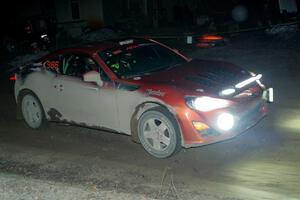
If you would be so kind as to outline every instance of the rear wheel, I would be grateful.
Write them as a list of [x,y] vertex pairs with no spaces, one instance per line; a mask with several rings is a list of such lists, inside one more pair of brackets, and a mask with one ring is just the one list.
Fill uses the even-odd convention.
[[44,126],[46,122],[43,108],[39,100],[34,94],[30,92],[26,92],[26,93],[22,95],[21,100],[21,110],[24,120],[29,127],[34,129],[38,129]]
[[153,156],[159,158],[166,158],[178,152],[181,148],[181,138],[177,122],[171,114],[165,109],[161,107],[156,107],[158,108],[151,109],[142,114],[139,120],[138,125],[138,135],[141,143],[145,150]]

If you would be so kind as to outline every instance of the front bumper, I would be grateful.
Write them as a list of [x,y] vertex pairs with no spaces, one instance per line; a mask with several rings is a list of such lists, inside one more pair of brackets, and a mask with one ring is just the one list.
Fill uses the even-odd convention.
[[[270,88],[263,91],[260,95],[256,97],[246,101],[240,102],[228,108],[215,111],[202,115],[198,112],[198,119],[196,118],[192,119],[193,121],[200,120],[204,121],[209,127],[209,129],[200,132],[196,131],[194,127],[190,126],[188,129],[189,131],[188,133],[184,132],[184,142],[183,146],[187,148],[192,147],[205,145],[221,141],[232,138],[244,132],[256,124],[262,119],[266,116],[268,109],[268,103],[273,102],[273,90],[274,89]],[[231,130],[227,131],[222,130],[217,126],[216,121],[217,117],[223,113],[231,113],[234,117],[235,125]],[[182,131],[186,131],[186,129]],[[187,126],[184,127],[187,128]]]

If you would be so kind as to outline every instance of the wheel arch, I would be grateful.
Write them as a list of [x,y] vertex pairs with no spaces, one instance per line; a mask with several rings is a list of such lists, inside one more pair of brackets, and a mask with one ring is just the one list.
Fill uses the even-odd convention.
[[25,88],[21,89],[18,93],[18,94],[16,98],[16,103],[17,107],[16,112],[17,119],[23,119],[21,108],[21,100],[23,96],[27,94],[31,94],[34,95],[35,99],[36,97],[37,99],[41,105],[44,113],[45,114],[44,106],[42,104],[39,98],[35,92],[34,91],[27,88]]
[[140,104],[136,107],[134,112],[132,116],[131,117],[130,124],[132,140],[137,143],[140,143],[138,136],[138,122],[143,113],[144,113],[149,110],[156,107],[160,107],[168,111],[175,121],[178,127],[178,129],[180,133],[181,138],[181,142],[183,145],[183,139],[181,127],[179,122],[177,118],[175,110],[171,107],[167,105],[160,102],[151,101],[147,101]]

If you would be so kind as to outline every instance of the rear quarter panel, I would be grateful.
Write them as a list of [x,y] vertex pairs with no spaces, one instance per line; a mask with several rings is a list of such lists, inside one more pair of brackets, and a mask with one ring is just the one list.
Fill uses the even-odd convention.
[[39,99],[45,111],[49,109],[48,106],[50,101],[49,97],[54,96],[50,94],[53,92],[52,85],[52,81],[55,75],[52,73],[42,69],[38,70],[40,71],[34,71],[22,78],[21,78],[19,74],[15,83],[15,96],[17,103],[20,103],[18,98],[21,91],[24,90],[29,90],[33,92]]

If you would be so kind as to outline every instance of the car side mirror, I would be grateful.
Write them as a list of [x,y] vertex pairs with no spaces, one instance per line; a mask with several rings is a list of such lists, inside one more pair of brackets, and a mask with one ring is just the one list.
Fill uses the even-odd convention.
[[97,71],[90,71],[86,73],[83,76],[84,83],[85,82],[96,82],[98,86],[103,86],[103,82],[100,75]]

